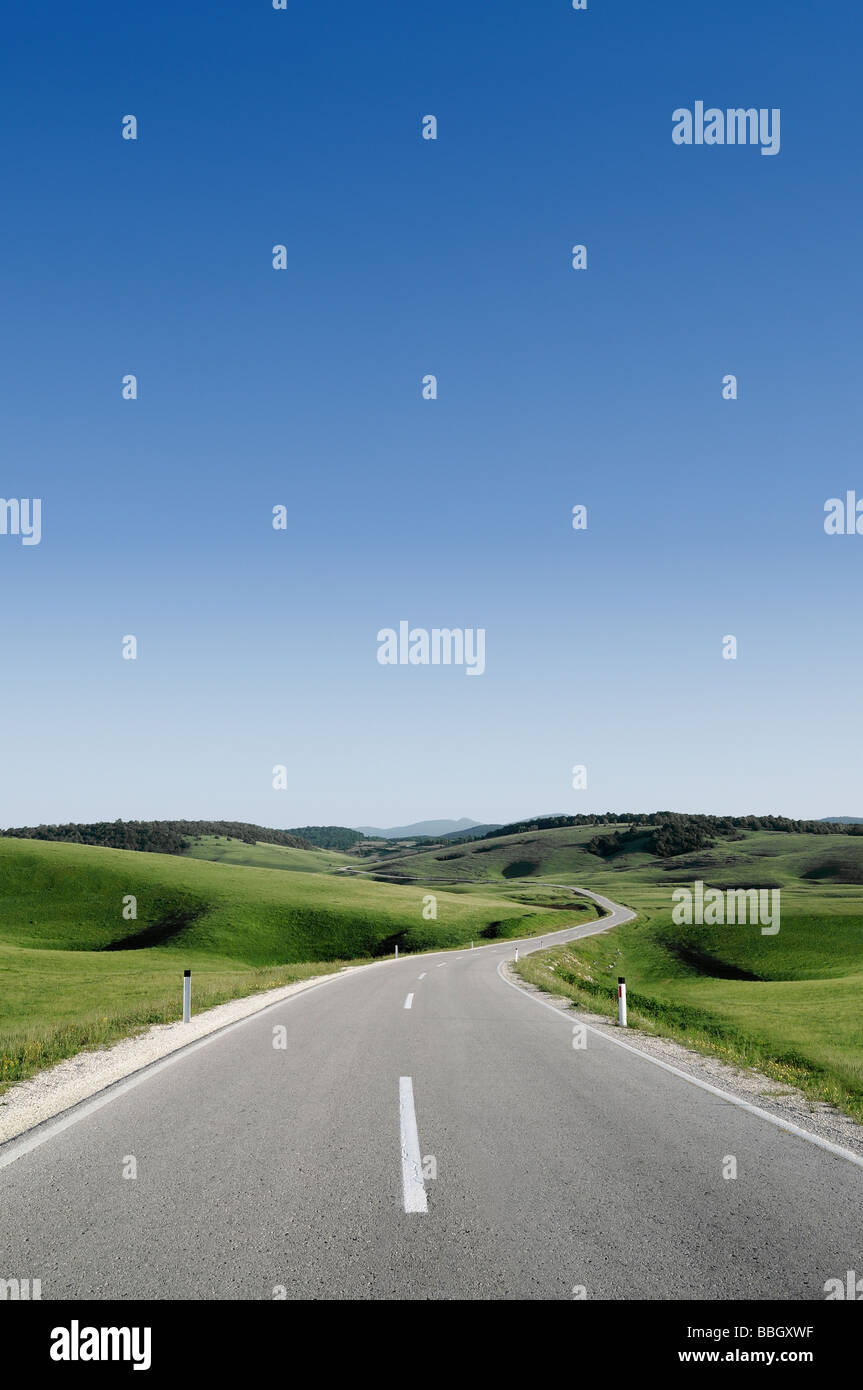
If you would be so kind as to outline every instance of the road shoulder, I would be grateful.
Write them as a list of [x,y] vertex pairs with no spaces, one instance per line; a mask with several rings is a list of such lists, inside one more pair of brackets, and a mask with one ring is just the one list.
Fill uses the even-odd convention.
[[863,1127],[828,1103],[812,1100],[798,1089],[770,1078],[754,1069],[743,1068],[695,1051],[674,1040],[645,1032],[634,1027],[622,1029],[603,1015],[595,1014],[573,1006],[569,998],[542,989],[525,980],[514,970],[512,962],[505,961],[500,971],[509,983],[551,1008],[587,1024],[593,1030],[618,1042],[624,1039],[629,1047],[669,1066],[675,1067],[703,1084],[719,1088],[747,1104],[756,1106],[779,1120],[798,1127],[829,1143],[840,1146],[863,1158]]

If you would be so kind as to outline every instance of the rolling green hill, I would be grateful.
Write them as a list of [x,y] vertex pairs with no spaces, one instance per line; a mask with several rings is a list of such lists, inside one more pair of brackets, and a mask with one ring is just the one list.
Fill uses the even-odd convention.
[[[523,958],[518,970],[525,978],[593,1010],[615,1016],[617,974],[627,977],[632,1022],[735,1061],[757,1065],[773,1077],[800,1085],[814,1099],[827,1099],[863,1121],[863,839],[853,834],[739,829],[699,850],[663,858],[650,851],[651,827],[639,826],[617,854],[601,855],[588,848],[600,833],[611,846],[620,826],[588,825],[494,837],[449,849],[424,850],[388,859],[381,872],[406,880],[449,882],[451,891],[467,891],[470,882],[505,885],[511,894],[528,885],[536,893],[548,882],[577,884],[605,894],[635,909],[639,917],[609,933]],[[781,888],[781,928],[776,936],[763,936],[759,926],[676,926],[672,920],[672,892],[699,880],[712,887]]]
[[242,866],[320,873],[331,872],[346,866],[356,867],[358,861],[354,856],[328,849],[309,849],[293,848],[259,841],[250,843],[232,837],[212,835],[196,837],[185,852],[185,857]]
[[[530,903],[530,893],[513,900],[492,888],[483,892],[437,893],[437,921],[423,919],[423,891],[414,887],[395,887],[333,873],[284,872],[180,856],[100,848],[49,841],[0,838],[0,1088],[84,1047],[109,1041],[150,1023],[178,1018],[182,970],[191,968],[196,1009],[353,962],[391,954],[397,942],[402,952],[458,946],[477,940],[527,934],[561,926],[560,910]],[[136,899],[136,918],[123,917],[132,899]]]
[[481,880],[504,882],[557,878],[593,887],[599,878],[610,888],[621,878],[646,883],[686,883],[700,877],[715,887],[755,884],[763,887],[822,882],[863,884],[863,837],[826,833],[816,835],[774,831],[742,831],[733,839],[718,838],[711,847],[662,859],[647,848],[648,828],[643,826],[629,848],[606,859],[588,848],[599,835],[612,842],[619,827],[587,825],[561,829],[539,830],[460,845],[405,853],[381,861],[381,873],[407,881],[453,883]]
[[[562,829],[539,830],[508,836],[498,836],[479,841],[407,852],[380,860],[380,871],[388,876],[416,882],[449,884],[477,880],[506,883],[519,879],[559,878],[563,881],[582,882],[590,888],[590,876],[607,872],[607,863],[589,852],[587,847],[601,829],[610,835],[616,827],[587,825]],[[639,862],[639,856],[629,856],[630,864]],[[642,855],[640,859],[648,863],[652,856]],[[376,865],[366,862],[373,872]]]
[[[365,858],[324,850],[201,835],[184,855],[165,855],[0,837],[0,1077],[8,1082],[84,1047],[178,1015],[180,970],[192,968],[196,1007],[392,952],[464,945],[468,941],[546,932],[583,918],[559,884],[580,884],[634,907],[639,917],[611,932],[523,959],[523,974],[600,1012],[613,1011],[616,974],[627,976],[633,1020],[729,1058],[754,1063],[863,1119],[863,837],[830,830],[730,829],[692,852],[659,856],[655,826],[639,824],[631,838],[620,824],[578,824]],[[672,892],[701,879],[710,887],[782,888],[781,931],[768,937],[757,926],[685,927],[672,922]],[[430,890],[438,899],[438,920],[423,920],[423,899]],[[121,904],[130,893],[137,898],[137,920],[124,921]]]
[[518,968],[525,978],[555,992],[562,992],[594,1011],[616,1016],[616,976],[626,977],[631,1022],[734,1061],[756,1065],[773,1077],[801,1086],[814,1099],[828,1100],[863,1122],[863,891],[855,887],[784,886],[781,893],[781,928],[776,936],[763,936],[758,925],[718,926],[674,925],[671,914],[670,889],[630,881],[621,897],[638,912],[638,918],[607,934],[525,958]]

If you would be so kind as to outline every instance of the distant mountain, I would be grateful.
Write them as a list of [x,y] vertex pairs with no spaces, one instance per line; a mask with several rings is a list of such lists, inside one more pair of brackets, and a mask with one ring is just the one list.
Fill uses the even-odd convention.
[[385,829],[367,826],[357,828],[361,833],[374,838],[399,839],[408,839],[424,837],[442,838],[489,829],[490,827],[466,818],[458,820],[434,820],[418,822],[413,824]]
[[823,823],[840,824],[863,824],[863,817],[841,816],[835,816],[822,818]]
[[477,824],[466,830],[448,832],[440,837],[441,839],[458,840],[482,838],[502,828],[499,823],[488,824]]

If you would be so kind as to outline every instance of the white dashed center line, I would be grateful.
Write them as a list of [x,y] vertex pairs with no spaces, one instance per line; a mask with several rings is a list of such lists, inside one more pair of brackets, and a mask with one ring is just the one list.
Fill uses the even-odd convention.
[[399,1085],[400,1127],[404,1209],[406,1213],[427,1213],[427,1200],[424,1184],[412,1083],[411,1077],[401,1077]]

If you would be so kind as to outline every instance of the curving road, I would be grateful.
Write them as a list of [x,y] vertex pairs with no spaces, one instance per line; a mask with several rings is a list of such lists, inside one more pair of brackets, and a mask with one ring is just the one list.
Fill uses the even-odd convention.
[[[0,1151],[0,1278],[40,1278],[43,1299],[347,1298],[352,1299],[569,1299],[582,1290],[588,1299],[823,1298],[824,1280],[863,1268],[861,1225],[863,1170],[594,1032],[580,1050],[572,1048],[573,1013],[556,1011],[508,983],[497,970],[516,943],[506,942],[477,949],[405,958],[341,977],[253,1015],[152,1073],[58,1133],[49,1125]],[[608,929],[633,914],[593,894],[610,916],[545,938],[547,944]],[[728,1155],[737,1158],[737,1179],[722,1177]],[[122,1177],[132,1156],[138,1168],[135,1179]],[[521,953],[539,949],[539,940],[519,943]],[[272,1045],[280,1025],[286,1047]]]

